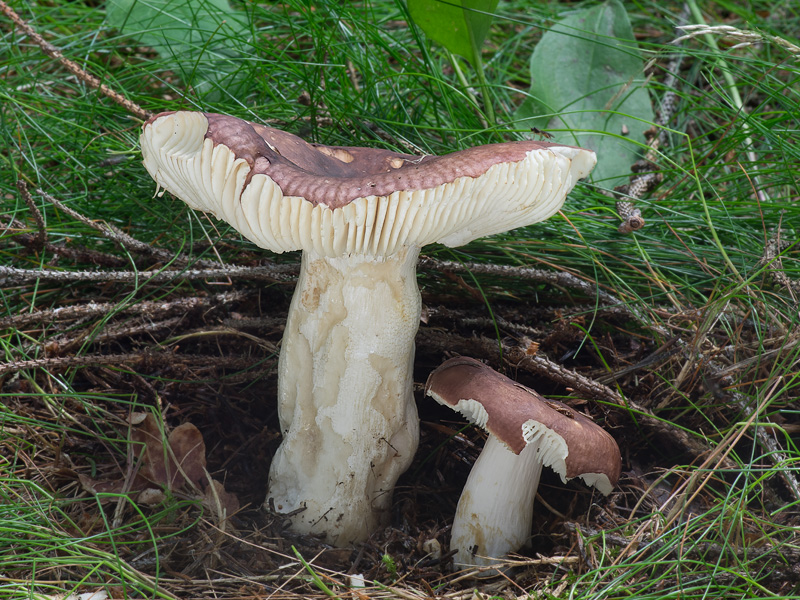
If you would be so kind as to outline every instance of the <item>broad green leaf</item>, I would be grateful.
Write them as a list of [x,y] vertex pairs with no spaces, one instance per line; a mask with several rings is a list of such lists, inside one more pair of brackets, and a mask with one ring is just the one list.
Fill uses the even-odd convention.
[[499,0],[408,0],[408,9],[413,20],[425,33],[430,38],[443,46],[452,53],[463,57],[471,63],[473,67],[478,68],[480,48],[488,32]]
[[651,126],[654,117],[648,92],[644,87],[643,61],[639,52],[627,14],[619,0],[607,0],[603,4],[571,14],[545,33],[533,52],[530,62],[531,85],[530,96],[516,111],[517,126],[570,130],[566,132],[551,132],[559,142],[579,145],[595,150],[599,163],[592,174],[593,180],[608,188],[627,183],[631,165],[640,157],[640,143],[645,144],[644,132]]
[[106,17],[108,24],[143,45],[153,48],[185,82],[191,84],[197,93],[204,94],[212,90],[224,88],[235,94],[243,82],[242,61],[247,55],[247,40],[251,36],[246,13],[233,10],[227,0],[108,0],[106,6]]

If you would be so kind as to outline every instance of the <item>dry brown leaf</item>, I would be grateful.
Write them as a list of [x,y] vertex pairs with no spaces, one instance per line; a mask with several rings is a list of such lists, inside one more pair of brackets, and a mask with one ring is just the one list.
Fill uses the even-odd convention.
[[184,481],[164,443],[163,435],[153,414],[148,414],[131,433],[131,441],[134,445],[134,456],[141,459],[139,474],[151,482],[159,486],[163,486],[172,491],[182,486]]
[[172,453],[179,467],[178,471],[182,477],[188,479],[189,484],[195,487],[197,491],[202,491],[206,486],[206,450],[201,432],[191,423],[187,422],[175,428],[169,436],[169,443]]
[[240,505],[236,495],[226,491],[222,483],[212,479],[211,485],[207,487],[202,502],[203,506],[212,511],[220,520],[228,518],[239,510]]
[[[206,470],[206,449],[201,432],[192,423],[184,423],[177,427],[168,435],[165,443],[166,428],[162,429],[153,413],[133,413],[129,421],[133,425],[130,436],[133,447],[133,458],[139,468],[128,491],[140,493],[136,501],[149,505],[161,503],[165,498],[164,489],[171,492],[182,491],[191,497],[200,499],[203,505],[221,519],[227,518],[239,510],[239,501],[235,494],[226,491],[222,484],[210,478]],[[94,495],[105,493],[121,493],[126,490],[124,477],[117,480],[95,480],[84,475],[79,475],[80,484],[88,492]]]

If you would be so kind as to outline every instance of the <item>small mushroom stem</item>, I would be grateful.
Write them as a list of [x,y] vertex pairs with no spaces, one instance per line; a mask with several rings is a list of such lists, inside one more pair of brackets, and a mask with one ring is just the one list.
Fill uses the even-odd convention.
[[268,500],[277,512],[288,513],[303,509],[291,518],[294,531],[325,535],[329,542],[340,547],[363,540],[388,521],[393,489],[399,476],[408,468],[418,444],[418,417],[413,395],[412,373],[415,336],[419,322],[421,303],[415,272],[419,248],[407,246],[387,258],[359,254],[330,257],[307,251],[303,254],[299,279],[290,307],[279,361],[278,406],[283,440],[270,467]]
[[452,529],[450,548],[457,551],[454,560],[456,567],[469,566],[486,566],[494,564],[508,553],[519,550],[527,541],[530,535],[533,513],[533,504],[543,464],[537,444],[529,444],[518,455],[513,452],[494,435],[489,435],[484,448],[472,468],[457,506]]

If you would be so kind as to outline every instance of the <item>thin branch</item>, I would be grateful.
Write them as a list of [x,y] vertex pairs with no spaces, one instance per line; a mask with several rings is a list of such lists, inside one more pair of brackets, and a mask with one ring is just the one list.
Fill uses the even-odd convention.
[[50,356],[63,355],[75,350],[80,346],[88,343],[101,344],[120,339],[128,339],[148,333],[152,338],[156,332],[175,328],[183,319],[183,315],[156,321],[148,319],[143,321],[140,319],[133,323],[124,322],[108,325],[98,332],[91,327],[75,333],[71,332],[51,337],[46,341]]
[[49,357],[25,360],[7,360],[0,364],[0,376],[19,371],[31,369],[40,369],[59,370],[70,368],[100,366],[113,366],[139,364],[143,363],[156,365],[199,364],[205,367],[240,369],[250,369],[253,365],[253,360],[248,358],[201,355],[182,355],[167,351],[155,351],[149,350],[145,352],[117,354],[94,354],[60,357]]
[[501,265],[486,263],[444,261],[427,257],[422,257],[419,262],[419,267],[445,272],[467,272],[491,275],[507,278],[531,280],[552,285],[574,289],[582,292],[591,298],[595,297],[603,303],[609,306],[620,306],[628,309],[626,304],[612,295],[604,291],[595,284],[580,278],[568,272],[517,266]]
[[[643,160],[633,165],[632,170],[636,174],[632,176],[629,184],[617,188],[614,192],[617,196],[616,208],[622,222],[617,230],[621,233],[630,233],[644,227],[645,222],[640,209],[635,206],[635,201],[641,199],[662,181],[662,175],[657,172],[656,162],[658,148],[667,142],[666,128],[673,116],[677,107],[678,99],[677,93],[673,91],[676,83],[676,74],[679,70],[684,57],[683,52],[675,54],[666,69],[667,74],[663,83],[664,88],[668,90],[663,96],[661,100],[655,124],[658,134],[653,130],[648,140],[648,150]],[[684,9],[680,19],[685,22],[688,18],[688,10]]]
[[60,369],[74,367],[82,367],[104,365],[116,365],[130,363],[138,363],[148,359],[153,359],[156,355],[146,355],[142,353],[127,353],[127,354],[93,355],[58,357],[23,360],[7,360],[0,365],[0,376],[17,371],[40,368],[51,369]]
[[151,256],[165,262],[175,264],[192,264],[206,268],[224,268],[223,264],[216,261],[200,260],[193,260],[183,255],[175,255],[165,250],[152,246],[133,237],[111,224],[92,220],[66,205],[41,189],[36,190],[42,197],[61,211],[99,232],[105,237],[115,242],[128,251]]
[[42,250],[39,246],[38,236],[27,233],[16,233],[24,231],[29,231],[29,227],[13,218],[9,218],[6,222],[1,216],[0,221],[3,229],[2,238],[12,241],[32,252],[47,251],[56,256],[64,257],[79,262],[86,262],[105,267],[121,267],[129,264],[129,262],[117,256],[100,252],[82,247],[71,247],[46,241]]
[[[616,391],[606,386],[554,362],[538,354],[531,356],[526,355],[520,347],[505,349],[504,355],[507,362],[520,368],[545,376],[592,398],[613,404],[627,411],[634,420],[651,431],[661,435],[677,444],[683,451],[695,456],[701,456],[710,452],[710,447],[703,441],[693,436],[686,430],[668,421],[660,419],[649,409],[622,395]],[[724,466],[733,469],[734,464],[728,461]]]
[[98,78],[84,70],[76,63],[64,57],[60,49],[48,42],[41,36],[24,20],[2,0],[0,0],[0,10],[26,35],[46,54],[57,61],[81,81],[93,88],[98,90],[104,95],[127,110],[135,116],[143,120],[147,119],[152,115],[130,100],[101,82]]
[[125,233],[109,223],[97,222],[83,215],[55,198],[40,188],[36,190],[46,201],[50,203],[62,212],[97,231],[107,238],[118,244],[123,248],[130,251],[145,254],[152,255],[162,260],[169,261],[173,260],[174,256],[170,253],[140,241]]
[[91,301],[87,303],[31,312],[0,318],[0,329],[24,327],[33,324],[71,321],[105,316],[113,312],[124,315],[143,315],[151,319],[155,319],[167,317],[179,312],[184,313],[201,309],[208,309],[244,299],[250,292],[242,290],[233,292],[227,292],[206,297],[196,297],[182,298],[171,301],[144,301],[133,304],[122,306],[118,303],[106,302],[100,303]]
[[787,240],[783,237],[785,232],[782,228],[777,227],[770,238],[765,245],[762,257],[757,266],[764,266],[769,268],[769,273],[775,283],[787,289],[794,294],[800,294],[800,281],[793,280],[787,276],[783,267],[781,253],[797,243]]
[[24,269],[5,266],[0,266],[0,284],[8,286],[45,281],[59,283],[81,282],[124,283],[142,285],[184,280],[209,279],[213,280],[230,279],[275,282],[291,282],[295,280],[298,266],[290,265],[268,265],[252,267],[230,266],[214,269],[167,269],[156,271],[63,271],[36,269]]
[[35,245],[40,252],[47,245],[47,232],[45,223],[43,217],[31,195],[24,180],[20,179],[17,182],[17,187],[27,206],[33,217],[37,227],[37,234],[35,238]]
[[[763,426],[763,422],[769,423],[769,417],[763,414],[759,416],[762,423],[756,429],[756,438],[777,470],[781,478],[796,501],[800,501],[800,484],[796,476],[796,469],[788,465],[788,458],[786,452],[778,443],[772,433],[773,428]],[[712,361],[707,361],[706,369],[711,376],[712,380],[715,384],[710,386],[712,394],[717,398],[727,402],[731,400],[739,407],[749,420],[754,420],[760,411],[760,407],[753,407],[753,402],[749,401],[745,395],[735,391],[724,391],[716,382],[726,380],[727,376],[720,375],[722,369]],[[780,378],[775,383],[776,387],[780,382]]]

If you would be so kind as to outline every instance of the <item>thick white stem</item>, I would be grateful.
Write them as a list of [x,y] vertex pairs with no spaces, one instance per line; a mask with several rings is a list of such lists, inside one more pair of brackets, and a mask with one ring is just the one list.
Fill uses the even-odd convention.
[[410,464],[418,444],[418,420],[412,385],[415,334],[418,328],[421,304],[415,273],[418,248],[411,247],[385,258],[355,255],[332,258],[305,252],[302,259],[301,272],[289,312],[279,360],[278,405],[283,440],[270,467],[268,499],[280,514],[305,509],[292,517],[293,530],[325,535],[329,542],[342,547],[366,539],[377,527],[387,523],[395,482]]
[[534,500],[542,468],[542,462],[537,444],[529,444],[517,456],[493,435],[489,435],[485,446],[471,470],[458,504],[452,528],[450,548],[458,551],[454,559],[456,567],[471,566],[486,566],[496,563],[498,559],[521,548],[529,538],[532,522]]

